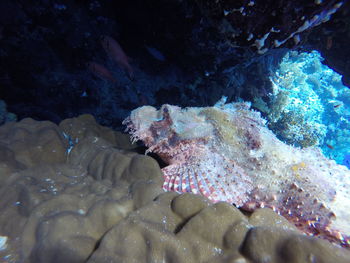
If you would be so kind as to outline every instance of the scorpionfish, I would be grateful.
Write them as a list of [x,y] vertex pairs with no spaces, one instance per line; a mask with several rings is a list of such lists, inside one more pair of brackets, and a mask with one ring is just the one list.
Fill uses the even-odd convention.
[[251,110],[249,102],[227,103],[225,96],[212,107],[190,107],[186,108],[165,104],[159,110],[150,106],[144,106],[136,109],[123,121],[134,142],[140,140],[148,147],[147,152],[155,152],[167,165],[162,170],[164,177],[163,190],[181,193],[189,192],[203,195],[213,202],[228,202],[246,211],[253,211],[258,208],[267,207],[286,218],[306,234],[323,238],[346,247],[350,247],[350,170],[325,157],[317,147],[300,149],[286,144],[278,139],[266,126],[266,122],[257,111]]

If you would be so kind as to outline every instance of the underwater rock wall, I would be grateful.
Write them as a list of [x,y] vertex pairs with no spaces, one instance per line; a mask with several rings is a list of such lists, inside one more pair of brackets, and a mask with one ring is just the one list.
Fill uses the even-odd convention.
[[268,208],[258,209],[253,213],[246,215],[228,203],[211,204],[207,199],[199,195],[187,194],[180,195],[173,192],[164,193],[162,189],[163,180],[160,168],[153,158],[135,153],[135,146],[131,145],[128,137],[96,123],[92,116],[83,115],[77,118],[65,120],[58,126],[50,122],[42,122],[26,119],[16,123],[9,123],[0,127],[0,261],[12,263],[25,262],[32,263],[78,262],[111,263],[158,262],[156,261],[193,263],[210,262],[262,262],[268,259],[271,262],[309,262],[310,256],[313,261],[346,263],[350,256],[350,252],[323,240],[302,235],[292,224]]
[[[329,22],[314,26],[327,19],[329,13],[339,1],[255,1],[155,0],[151,2],[135,0],[125,1],[94,0],[84,1],[48,1],[1,0],[0,7],[0,85],[2,92],[1,99],[6,100],[10,112],[14,112],[19,118],[30,117],[40,120],[51,120],[57,124],[63,119],[85,113],[91,113],[103,124],[116,128],[132,109],[144,105],[158,106],[165,104],[200,106],[212,105],[225,93],[231,100],[242,96],[246,101],[259,92],[264,93],[263,83],[268,81],[259,61],[254,69],[246,66],[258,59],[256,42],[264,49],[273,50],[274,41],[283,41],[305,23],[319,17],[301,32],[299,45],[303,50],[317,48],[330,51],[331,56],[325,56],[349,82],[350,63],[346,60],[349,38],[348,19],[349,1],[345,2],[332,16]],[[130,63],[135,73],[134,81],[130,81],[119,66],[108,58],[100,42],[102,34],[114,38],[132,59]],[[102,65],[112,78],[97,76],[95,64]],[[280,47],[295,47],[295,41],[291,38]],[[231,77],[238,66],[242,68],[238,77]],[[312,35],[310,31],[321,30]],[[270,32],[264,42],[263,37]],[[264,55],[273,55],[268,51]],[[249,39],[251,33],[254,37]]]
[[258,53],[262,54],[273,48],[277,48],[281,46],[286,46],[290,47],[297,46],[301,41],[303,34],[310,29],[330,20],[331,16],[343,5],[343,1],[315,1],[311,2],[297,1],[289,2],[291,1],[241,1],[219,0],[215,1],[205,0],[197,0],[202,11],[206,16],[212,19],[213,23],[216,23],[216,30],[233,46],[248,47],[246,46],[255,47]]

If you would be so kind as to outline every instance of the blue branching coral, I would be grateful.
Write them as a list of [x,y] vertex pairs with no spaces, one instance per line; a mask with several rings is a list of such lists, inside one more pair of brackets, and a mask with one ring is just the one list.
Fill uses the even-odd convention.
[[275,73],[271,75],[270,79],[273,86],[273,91],[270,97],[271,101],[267,112],[269,123],[269,127],[276,133],[279,138],[288,143],[300,147],[317,146],[321,147],[325,155],[335,160],[339,163],[343,163],[344,157],[349,153],[350,145],[350,89],[344,86],[341,81],[341,76],[322,63],[323,57],[316,51],[300,53],[296,51],[290,51],[284,57]]

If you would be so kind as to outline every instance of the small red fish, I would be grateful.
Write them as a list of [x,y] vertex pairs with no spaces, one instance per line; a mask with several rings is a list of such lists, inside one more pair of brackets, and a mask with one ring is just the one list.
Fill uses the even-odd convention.
[[112,81],[110,82],[115,83],[116,81],[116,80],[113,76],[111,72],[104,66],[95,62],[88,62],[87,65],[88,69],[95,75],[105,80]]
[[102,45],[107,54],[126,72],[130,80],[134,80],[134,72],[129,62],[129,59],[118,42],[111,37],[109,36],[103,36],[101,42]]
[[326,145],[329,149],[333,150],[335,148],[331,145],[326,143]]
[[333,40],[332,36],[328,36],[326,42],[326,49],[329,50],[332,48],[333,44]]
[[343,104],[338,104],[333,107],[336,108],[337,108],[341,106]]

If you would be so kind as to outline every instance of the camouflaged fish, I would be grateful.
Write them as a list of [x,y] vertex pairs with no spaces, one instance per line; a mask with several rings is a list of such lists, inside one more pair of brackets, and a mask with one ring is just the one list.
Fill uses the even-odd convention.
[[286,218],[307,234],[321,237],[345,246],[350,246],[350,171],[345,166],[339,165],[323,156],[318,148],[295,148],[280,141],[266,126],[266,122],[258,112],[251,110],[249,102],[225,104],[225,97],[212,107],[191,107],[183,109],[177,106],[164,105],[158,110],[150,106],[145,106],[135,109],[124,122],[134,142],[141,139],[148,148],[148,152],[153,152],[160,156],[168,165],[162,169],[164,176],[164,191],[189,192],[203,195],[213,202],[223,201],[231,203],[245,210],[252,211],[257,208],[268,207]]

